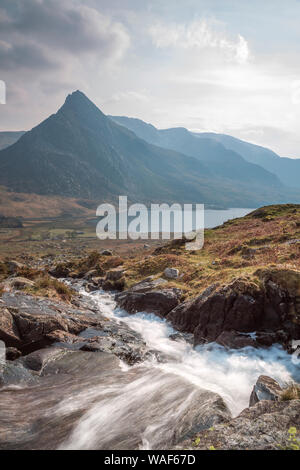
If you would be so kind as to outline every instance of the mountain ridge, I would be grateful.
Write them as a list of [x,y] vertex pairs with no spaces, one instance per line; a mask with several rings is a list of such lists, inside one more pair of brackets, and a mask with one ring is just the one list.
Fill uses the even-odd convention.
[[[12,145],[0,151],[0,185],[16,192],[104,201],[115,200],[119,194],[128,195],[130,200],[142,202],[192,202],[203,203],[211,206],[234,207],[253,207],[274,202],[288,202],[291,197],[275,176],[260,167],[247,162],[237,154],[226,149],[219,143],[209,140],[209,154],[203,159],[182,152],[187,147],[185,139],[187,134],[187,130],[180,130],[183,138],[179,149],[169,149],[147,142],[132,131],[109,118],[78,89],[68,96],[59,110],[22,136]],[[201,139],[192,136],[194,146],[207,146],[207,142],[198,143]],[[228,157],[222,161],[218,153],[220,148]],[[164,138],[174,140],[174,135],[167,132]]]

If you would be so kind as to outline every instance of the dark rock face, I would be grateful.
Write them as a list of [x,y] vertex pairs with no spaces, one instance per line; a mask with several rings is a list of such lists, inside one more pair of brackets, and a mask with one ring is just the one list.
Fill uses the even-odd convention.
[[[212,447],[217,450],[278,450],[280,446],[284,448],[290,446],[288,441],[289,435],[288,431],[290,427],[294,427],[299,428],[300,418],[300,400],[294,400],[282,402],[268,401],[263,400],[251,407],[246,409],[237,417],[225,424],[218,424],[211,430],[205,432],[201,432],[194,436],[193,441],[189,440],[182,441],[175,449],[189,449],[206,450]],[[195,448],[194,442],[198,442]]]
[[273,271],[260,271],[256,273],[260,280],[260,284],[256,284],[247,279],[237,279],[230,284],[217,289],[217,286],[211,286],[193,301],[182,303],[170,312],[167,317],[174,327],[183,332],[194,333],[194,345],[215,341],[221,345],[236,348],[247,346],[270,346],[274,343],[279,343],[288,348],[290,340],[300,338],[300,272],[275,270]]
[[131,313],[143,312],[142,311],[156,314],[162,317],[166,317],[167,314],[178,305],[181,295],[181,291],[175,288],[169,289],[162,289],[158,290],[156,287],[162,285],[166,282],[162,279],[153,280],[151,279],[146,279],[146,280],[137,284],[130,289],[119,294],[115,297],[119,306],[128,312]]
[[180,293],[179,289],[164,289],[162,290],[151,290],[147,292],[138,292],[126,291],[116,296],[116,298],[118,305],[129,313],[146,312],[153,313],[162,317],[164,317],[174,308],[179,304]]
[[271,378],[267,376],[260,376],[257,381],[253,388],[250,398],[249,407],[253,406],[257,403],[263,400],[267,400],[278,401],[281,393],[282,389],[278,383],[278,382]]

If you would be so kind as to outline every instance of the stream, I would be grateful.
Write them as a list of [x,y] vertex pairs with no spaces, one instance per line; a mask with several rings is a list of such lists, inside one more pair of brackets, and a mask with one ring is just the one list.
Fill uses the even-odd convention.
[[[109,396],[95,404],[78,422],[71,435],[59,447],[65,449],[92,448],[110,445],[112,436],[120,435],[120,427],[125,434],[129,427],[136,426],[141,432],[140,449],[154,449],[160,446],[162,436],[170,436],[170,429],[177,425],[181,414],[186,412],[198,391],[208,390],[216,393],[222,397],[233,416],[238,415],[244,408],[248,407],[251,391],[259,375],[267,375],[273,377],[282,385],[294,380],[299,381],[299,369],[293,363],[290,356],[279,345],[266,349],[245,348],[241,350],[227,350],[215,344],[199,346],[195,349],[185,341],[174,341],[168,337],[175,331],[167,322],[152,314],[142,313],[131,315],[116,307],[112,294],[101,291],[87,293],[84,289],[80,289],[82,294],[91,298],[105,316],[112,318],[118,322],[123,322],[142,335],[148,347],[158,350],[167,358],[167,362],[159,362],[154,359],[132,367],[121,364],[122,369],[128,374],[139,370],[137,378],[125,386],[114,385]],[[63,402],[58,407],[62,411],[67,404]],[[152,407],[157,398],[157,407]],[[82,400],[88,392],[83,393]],[[146,424],[141,426],[141,421]]]
[[[245,348],[240,350],[227,350],[215,344],[193,347],[187,341],[170,339],[170,335],[176,332],[167,322],[152,314],[140,313],[130,315],[116,306],[113,293],[99,291],[88,293],[80,282],[72,285],[81,293],[81,302],[120,331],[130,331],[131,337],[137,336],[146,343],[145,348],[158,354],[151,354],[142,362],[130,366],[114,354],[107,352],[92,352],[62,349],[58,343],[53,345],[59,357],[46,363],[39,377],[33,376],[34,382],[22,385],[10,385],[0,388],[0,449],[97,449],[112,450],[143,449],[148,450],[171,449],[183,439],[190,438],[197,432],[237,415],[248,406],[251,391],[259,375],[271,376],[283,385],[293,380],[300,381],[299,368],[292,362],[291,357],[280,347],[275,345],[268,349]],[[104,330],[93,330],[101,336],[107,334]],[[42,312],[42,303],[37,302],[36,308]],[[9,367],[17,367],[18,360]]]

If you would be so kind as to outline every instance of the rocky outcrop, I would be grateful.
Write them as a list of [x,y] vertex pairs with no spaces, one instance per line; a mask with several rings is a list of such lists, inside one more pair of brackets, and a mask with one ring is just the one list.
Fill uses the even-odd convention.
[[181,449],[206,450],[210,449],[231,450],[277,450],[281,448],[286,448],[290,446],[289,437],[289,429],[292,427],[299,429],[300,417],[300,400],[293,400],[284,402],[266,401],[261,401],[255,405],[242,411],[238,417],[224,424],[218,424],[208,431],[203,431],[195,435],[193,440],[185,440],[175,449]]
[[181,297],[181,290],[174,288],[157,289],[157,286],[164,285],[164,280],[156,279],[158,280],[146,279],[146,280],[137,284],[128,290],[116,295],[116,300],[119,306],[130,313],[145,312],[153,313],[162,317],[166,317],[168,313],[178,305]]
[[164,274],[166,278],[170,279],[174,279],[178,278],[179,274],[179,270],[175,268],[172,268],[168,267],[164,270]]
[[[148,349],[140,335],[132,330],[124,323],[111,320],[107,318],[98,311],[94,311],[94,305],[86,300],[77,299],[78,308],[73,305],[47,299],[37,298],[19,293],[5,293],[0,308],[0,340],[4,341],[6,348],[16,348],[16,353],[8,353],[8,359],[16,359],[20,354],[25,355],[29,360],[33,360],[35,351],[53,345],[63,349],[92,351],[97,352],[106,352],[114,354],[128,363],[133,364],[158,353]],[[27,362],[21,362],[26,366]],[[42,353],[38,353],[40,358]]]
[[174,327],[183,332],[194,333],[194,341],[195,345],[207,342],[216,342],[224,346],[235,348],[247,346],[268,346],[278,342],[288,349],[291,339],[300,339],[300,273],[292,270],[275,270],[256,271],[257,282],[246,278],[235,279],[231,284],[220,287],[213,285],[192,301],[183,303],[168,313],[167,318]]
[[27,287],[31,288],[35,286],[35,282],[26,278],[22,277],[10,277],[12,278],[8,278],[3,282],[1,284],[2,289],[6,291],[13,289],[21,290]]
[[277,381],[267,376],[260,376],[254,386],[250,397],[249,406],[253,406],[260,401],[267,400],[278,401],[280,397],[282,390],[281,386],[279,385]]

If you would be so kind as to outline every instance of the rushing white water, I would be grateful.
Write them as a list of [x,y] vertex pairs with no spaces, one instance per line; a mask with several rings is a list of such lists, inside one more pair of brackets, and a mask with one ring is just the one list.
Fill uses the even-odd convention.
[[268,375],[279,381],[283,385],[292,381],[299,381],[300,377],[299,369],[291,360],[291,356],[279,346],[275,345],[267,349],[257,349],[249,347],[238,350],[228,350],[216,344],[199,346],[195,349],[189,344],[183,341],[175,341],[168,338],[174,332],[173,328],[165,321],[154,315],[146,313],[138,313],[131,316],[121,309],[117,308],[112,295],[99,290],[91,294],[86,294],[92,297],[104,314],[124,322],[134,330],[142,335],[149,348],[158,350],[168,357],[167,362],[160,363],[153,360],[149,366],[181,377],[200,388],[206,389],[217,393],[222,396],[234,416],[248,406],[251,391],[259,375]]

